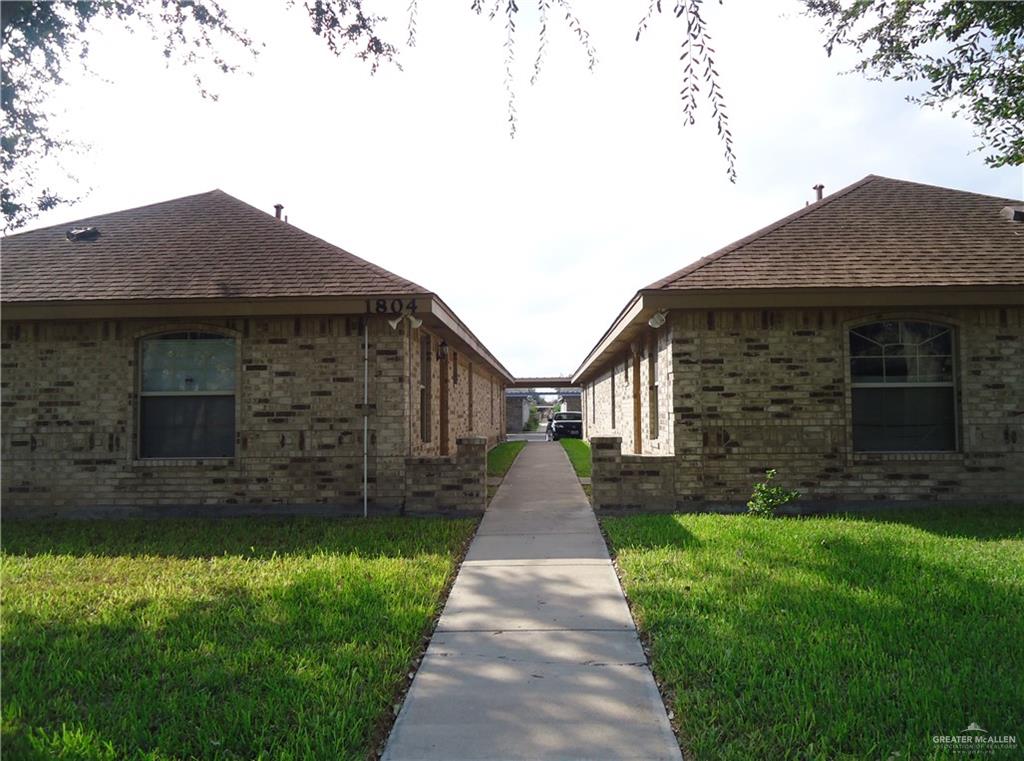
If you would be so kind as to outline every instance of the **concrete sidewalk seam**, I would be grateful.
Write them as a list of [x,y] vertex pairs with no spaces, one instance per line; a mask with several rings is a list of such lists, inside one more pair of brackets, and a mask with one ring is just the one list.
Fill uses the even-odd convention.
[[581,628],[565,627],[559,628],[555,627],[549,628],[524,628],[520,629],[500,628],[471,628],[451,629],[438,627],[434,633],[492,633],[496,634],[513,633],[542,632],[549,632],[553,633],[562,632],[627,632],[631,630],[623,627]]

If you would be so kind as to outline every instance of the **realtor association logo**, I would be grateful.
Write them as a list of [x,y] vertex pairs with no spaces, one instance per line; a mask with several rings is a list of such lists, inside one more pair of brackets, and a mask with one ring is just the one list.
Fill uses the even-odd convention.
[[969,753],[976,755],[980,753],[989,754],[994,754],[1004,751],[1012,751],[1017,750],[1019,746],[1017,735],[996,735],[989,732],[973,721],[956,735],[936,735],[932,737],[933,746],[945,748],[952,753],[964,754]]

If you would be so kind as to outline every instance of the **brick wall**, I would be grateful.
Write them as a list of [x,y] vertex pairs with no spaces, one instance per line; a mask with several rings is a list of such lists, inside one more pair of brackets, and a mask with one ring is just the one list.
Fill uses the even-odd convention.
[[591,439],[592,455],[592,498],[594,509],[599,510],[669,509],[675,506],[674,486],[675,482],[675,458],[669,454],[661,456],[622,454],[622,443],[620,437],[595,437]]
[[470,513],[480,513],[486,508],[486,467],[487,441],[485,437],[462,437],[456,441],[456,455],[452,457],[406,458],[405,485],[406,494],[405,507],[409,513],[446,511]]
[[[186,504],[343,504],[361,502],[363,450],[363,344],[357,317],[325,317],[186,320],[144,320],[5,323],[3,327],[2,436],[4,509],[70,509],[76,506]],[[235,457],[194,461],[138,459],[136,374],[139,337],[159,332],[212,329],[237,337]],[[418,338],[410,358],[408,328],[393,331],[382,318],[369,322],[369,497],[376,505],[396,506],[404,500],[406,457],[437,453],[412,447],[419,440],[418,391],[410,396],[410,384],[418,379]],[[451,419],[469,418],[453,393]],[[439,403],[437,362],[433,363],[433,403]],[[482,431],[491,442],[498,438],[498,424]],[[451,440],[453,450],[459,433],[455,428]]]
[[494,375],[485,372],[483,366],[474,362],[472,369],[472,389],[473,401],[472,416],[470,416],[468,405],[464,409],[465,419],[470,422],[469,434],[476,436],[486,436],[489,446],[495,446],[504,430],[504,387]]
[[[674,428],[665,424],[667,411],[671,409],[673,396],[673,373],[671,328],[667,326],[658,331],[649,331],[630,347],[630,351],[622,353],[598,380],[583,387],[584,438],[616,436],[620,438],[623,453],[636,453],[634,437],[637,395],[639,399],[640,453],[654,455],[672,454],[673,448]],[[652,400],[651,377],[655,379],[653,394],[656,404],[658,423],[652,437],[651,418]],[[614,386],[615,405],[614,426],[611,406]]]
[[[456,440],[461,437],[482,436],[486,438],[489,446],[494,446],[504,434],[504,387],[502,379],[478,362],[473,362],[460,352],[449,349],[448,370],[448,388],[449,398],[448,431],[449,454],[454,452]],[[423,328],[410,331],[411,359],[410,385],[411,391],[410,437],[412,454],[416,456],[441,456],[441,362],[436,358],[440,338]],[[420,393],[421,341],[424,334],[431,339],[431,405],[429,442],[422,439],[420,425]],[[458,380],[455,379],[455,365],[458,364]]]
[[[766,468],[778,469],[777,483],[802,491],[804,503],[961,500],[1021,500],[1020,486],[1024,481],[1024,310],[1017,308],[869,309],[871,308],[683,311],[672,314],[664,330],[671,344],[672,399],[661,414],[666,427],[672,427],[676,502],[679,507],[744,502]],[[961,451],[952,453],[884,454],[854,453],[850,433],[851,395],[847,354],[847,331],[852,322],[875,319],[923,319],[955,325]],[[597,383],[598,416],[588,436],[621,435],[623,451],[631,451],[628,428],[607,429],[607,375]],[[595,505],[600,490],[595,462]],[[664,483],[660,471],[654,480]]]

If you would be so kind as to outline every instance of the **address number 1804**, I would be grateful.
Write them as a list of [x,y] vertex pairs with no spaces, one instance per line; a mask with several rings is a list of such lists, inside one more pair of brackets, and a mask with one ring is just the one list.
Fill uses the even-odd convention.
[[366,314],[400,314],[404,312],[412,313],[416,313],[418,308],[416,299],[403,299],[399,298],[385,299],[382,298],[373,300],[369,299],[365,300],[366,310]]

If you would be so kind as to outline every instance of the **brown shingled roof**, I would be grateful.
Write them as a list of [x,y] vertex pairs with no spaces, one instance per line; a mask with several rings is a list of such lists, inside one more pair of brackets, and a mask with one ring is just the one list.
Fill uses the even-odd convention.
[[871,175],[648,286],[645,290],[831,287],[1001,286],[1024,285],[1024,225],[1000,214],[1005,206],[1022,204],[1019,200],[1005,199]]
[[630,341],[646,329],[650,316],[667,309],[784,305],[880,303],[887,298],[902,306],[924,305],[932,299],[967,299],[966,303],[1021,303],[1024,298],[1024,222],[1011,220],[1003,211],[1007,207],[1024,210],[1024,202],[871,175],[727,246],[636,292],[574,373],[573,382],[578,384],[619,355]]
[[[4,303],[52,301],[296,297],[425,294],[427,290],[255,208],[217,189],[209,192],[13,235],[3,239],[0,291]],[[101,234],[94,240],[67,241],[68,229],[95,226]]]

